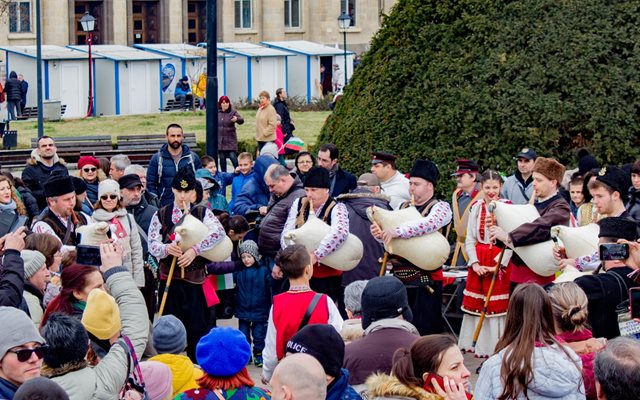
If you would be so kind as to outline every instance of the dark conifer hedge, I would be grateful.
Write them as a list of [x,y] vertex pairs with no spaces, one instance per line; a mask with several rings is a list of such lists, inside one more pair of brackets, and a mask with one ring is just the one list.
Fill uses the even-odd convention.
[[[638,157],[640,118],[640,1],[566,0],[399,0],[383,24],[337,106],[322,130],[319,143],[332,142],[340,147],[342,165],[358,174],[369,168],[370,151],[383,149],[400,155],[399,168],[405,172],[416,158],[430,158],[437,162],[444,176],[452,170],[456,158],[474,158],[483,166],[511,172],[516,165],[512,158],[522,146],[534,146],[540,155],[555,157],[566,164],[575,165],[575,149],[586,146],[603,163],[626,163]],[[452,185],[450,181],[440,189],[448,192]]]

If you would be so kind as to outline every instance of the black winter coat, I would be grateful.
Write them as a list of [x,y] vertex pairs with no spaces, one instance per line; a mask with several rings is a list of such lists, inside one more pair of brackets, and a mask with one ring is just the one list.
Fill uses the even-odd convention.
[[37,201],[39,209],[42,210],[47,207],[46,198],[44,192],[44,183],[50,176],[55,174],[60,175],[68,175],[67,167],[59,161],[55,163],[51,169],[43,165],[42,163],[32,158],[27,161],[27,165],[23,171],[21,177],[25,185],[31,192]]
[[640,191],[636,190],[633,186],[629,190],[629,199],[626,205],[626,210],[634,220],[638,223],[640,223]]
[[384,251],[382,243],[378,242],[371,234],[370,229],[371,223],[367,216],[366,209],[372,206],[376,206],[386,210],[392,209],[386,196],[374,194],[365,189],[357,189],[350,193],[339,196],[336,200],[343,203],[347,208],[349,215],[349,227],[350,233],[358,237],[363,244],[364,249],[363,258],[353,270],[345,272],[342,277],[342,285],[346,286],[356,280],[368,280],[378,276],[380,268],[379,258],[383,257]]
[[15,250],[6,250],[1,260],[0,264],[0,306],[5,306],[18,308],[22,304],[24,285],[24,264],[19,251]]
[[294,201],[298,198],[305,196],[305,192],[299,178],[292,174],[295,180],[292,186],[284,196],[277,198],[272,194],[267,206],[268,210],[262,221],[258,241],[259,253],[273,259],[280,248],[280,238],[290,210]]
[[40,210],[37,201],[29,189],[23,186],[17,187],[17,188],[23,203],[25,206],[30,221],[35,217],[39,216]]
[[137,225],[144,231],[145,235],[140,235],[143,251],[143,259],[146,259],[148,252],[148,241],[146,237],[151,221],[154,215],[159,209],[149,204],[145,198],[145,196],[141,196],[141,201],[135,206],[131,206],[126,208],[128,213],[132,214]]
[[336,173],[335,178],[335,183],[333,183],[333,189],[331,193],[331,197],[338,197],[339,195],[348,193],[352,190],[356,189],[357,185],[357,181],[354,175],[346,171],[341,168],[339,168]]
[[277,114],[281,117],[281,125],[283,134],[286,138],[292,134],[293,130],[292,128],[290,115],[287,103],[278,99],[276,99],[273,104]]
[[22,101],[22,93],[21,82],[17,79],[17,75],[13,70],[10,74],[9,80],[6,83],[4,89],[6,96],[7,101],[18,101],[18,102]]

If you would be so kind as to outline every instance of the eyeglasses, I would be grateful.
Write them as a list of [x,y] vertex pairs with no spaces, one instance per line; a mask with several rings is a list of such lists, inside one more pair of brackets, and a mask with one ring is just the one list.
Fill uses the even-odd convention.
[[32,349],[7,350],[7,351],[16,354],[17,358],[19,362],[27,362],[31,357],[34,352],[38,359],[42,359],[49,348],[47,345],[43,345]]
[[97,171],[97,168],[93,167],[95,168],[83,168],[83,171],[88,173],[89,172],[93,172]]
[[110,194],[112,195],[104,195],[100,197],[102,199],[100,200],[105,200],[109,199],[110,200],[114,200],[118,198],[118,196],[114,194]]

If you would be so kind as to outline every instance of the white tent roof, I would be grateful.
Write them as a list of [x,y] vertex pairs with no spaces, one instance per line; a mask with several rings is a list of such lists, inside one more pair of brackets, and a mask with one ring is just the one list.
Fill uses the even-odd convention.
[[246,42],[228,42],[226,43],[218,43],[217,47],[223,51],[250,57],[266,57],[289,56],[295,55],[290,52],[284,51]]
[[[96,54],[115,61],[133,61],[156,60],[168,59],[168,57],[121,45],[92,45],[92,55]],[[88,52],[88,46],[84,45],[80,46],[66,46],[83,52]]]
[[[261,43],[271,47],[293,52],[299,54],[317,56],[321,56],[344,55],[344,50],[334,47],[326,46],[322,44],[303,40],[297,41],[265,41]],[[347,54],[353,54],[352,51],[347,50]]]
[[[53,45],[41,45],[42,60],[65,60],[87,59],[89,54],[71,48]],[[0,49],[8,52],[22,55],[31,58],[36,58],[36,46],[2,46]],[[103,57],[97,56],[95,58],[101,58]]]
[[[137,44],[133,47],[150,51],[169,56],[190,59],[199,59],[207,57],[207,49],[202,47],[195,46],[187,44]],[[217,55],[218,58],[226,58],[233,57],[218,50]]]

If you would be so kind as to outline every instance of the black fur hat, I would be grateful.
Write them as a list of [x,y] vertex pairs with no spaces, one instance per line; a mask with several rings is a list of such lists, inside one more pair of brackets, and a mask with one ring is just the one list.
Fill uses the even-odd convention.
[[172,188],[182,191],[189,191],[195,189],[196,181],[195,175],[191,167],[186,166],[179,169],[174,178],[172,182]]
[[410,177],[416,177],[424,179],[430,182],[435,186],[437,185],[440,175],[438,168],[435,163],[430,160],[416,160],[409,174]]
[[308,171],[303,184],[306,189],[307,187],[314,188],[323,188],[330,189],[331,185],[331,180],[329,176],[329,172],[325,168],[321,167],[314,167]]
[[60,313],[54,313],[47,319],[46,323],[40,331],[49,348],[44,357],[44,361],[46,365],[52,368],[58,368],[63,365],[69,363],[78,362],[84,360],[88,349],[88,336],[86,331],[79,319]]

